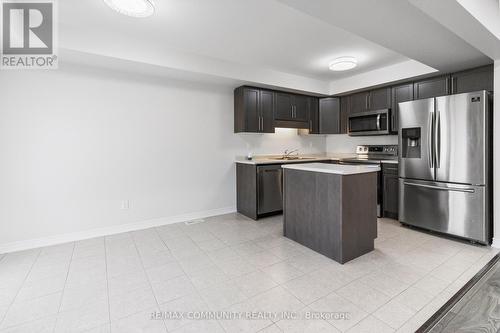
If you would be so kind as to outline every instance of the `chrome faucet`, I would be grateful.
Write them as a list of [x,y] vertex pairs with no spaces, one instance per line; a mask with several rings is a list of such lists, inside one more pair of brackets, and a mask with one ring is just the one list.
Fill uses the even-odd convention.
[[294,149],[290,150],[286,149],[283,154],[282,157],[284,159],[290,158],[292,154],[296,153],[296,156],[298,156],[299,149]]

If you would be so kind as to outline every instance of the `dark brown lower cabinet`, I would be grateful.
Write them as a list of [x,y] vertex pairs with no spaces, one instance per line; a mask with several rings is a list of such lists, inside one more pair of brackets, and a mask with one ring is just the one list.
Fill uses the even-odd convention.
[[280,164],[257,165],[238,163],[236,167],[237,199],[237,211],[246,216],[256,220],[260,217],[282,212],[282,169]]
[[395,219],[398,219],[399,201],[399,192],[398,169],[398,164],[383,163],[382,166],[383,190],[383,198],[382,202],[383,208],[383,217],[387,217]]

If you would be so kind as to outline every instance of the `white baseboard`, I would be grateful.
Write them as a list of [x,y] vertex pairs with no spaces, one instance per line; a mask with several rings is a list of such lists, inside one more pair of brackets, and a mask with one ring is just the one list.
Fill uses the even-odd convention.
[[495,238],[495,236],[492,241],[491,247],[495,248],[500,249],[500,240],[499,238]]
[[0,254],[37,248],[76,241],[92,238],[105,236],[138,230],[165,225],[197,219],[205,218],[213,216],[232,213],[236,211],[236,207],[227,207],[222,208],[185,214],[176,216],[159,218],[119,225],[77,232],[57,235],[35,239],[19,241],[8,243],[0,244]]

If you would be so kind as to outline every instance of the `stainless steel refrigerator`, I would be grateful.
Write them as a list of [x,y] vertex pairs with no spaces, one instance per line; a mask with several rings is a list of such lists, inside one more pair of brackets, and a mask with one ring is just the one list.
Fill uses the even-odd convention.
[[491,173],[491,95],[485,91],[461,94],[399,103],[399,220],[406,224],[461,237],[485,244],[490,243]]

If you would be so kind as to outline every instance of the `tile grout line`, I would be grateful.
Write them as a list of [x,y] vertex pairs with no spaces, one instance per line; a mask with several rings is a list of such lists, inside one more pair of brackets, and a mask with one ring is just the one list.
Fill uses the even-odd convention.
[[[199,292],[199,290],[193,284],[191,278],[184,269],[175,256],[173,256],[176,262],[189,280],[191,284],[192,284],[196,295],[206,304],[205,300]],[[157,228],[155,226],[155,232],[162,242],[167,248],[170,252],[171,250],[158,232]],[[222,324],[221,324],[216,320],[217,324],[221,327],[224,332],[228,333]],[[181,230],[187,237],[191,239],[184,231],[185,230]],[[205,255],[206,251],[200,248],[201,252],[202,250]],[[161,306],[157,301],[159,307],[161,312]],[[177,299],[183,298],[181,297],[183,296],[176,298]],[[166,324],[164,320],[164,324],[166,328]],[[148,280],[149,282],[149,276],[147,276]],[[141,261],[142,263],[142,259],[141,257]],[[211,258],[208,259],[212,260]],[[135,244],[135,239],[134,242]],[[154,290],[153,293],[154,295]],[[156,295],[155,298],[156,300]]]
[[[159,310],[161,311],[160,305],[157,298],[155,293],[151,282],[149,277],[146,272],[142,258],[142,257],[138,249],[136,241],[133,235],[133,233],[130,233],[135,248],[145,275],[147,279],[149,287],[157,305]],[[155,232],[155,233],[160,239],[164,245],[168,248],[161,238],[157,232],[156,228],[153,228]],[[168,330],[164,320],[162,318],[162,323],[164,328],[167,333],[169,331]],[[136,312],[139,313],[143,310]]]
[[106,274],[106,288],[108,308],[108,326],[111,332],[111,318],[110,299],[109,288],[108,269],[108,265],[107,242],[106,244],[107,236],[103,237],[104,247],[105,262]]
[[59,305],[58,314],[61,313],[62,301],[66,289],[66,285],[68,280],[69,273],[73,259],[74,254],[76,245],[76,243],[73,243],[73,247],[71,256],[70,261],[67,272],[66,271],[66,276],[64,285],[63,290],[61,294],[60,304]]
[[[440,294],[446,290],[446,288],[448,287],[460,277],[457,277],[454,281],[449,283],[437,277],[431,275],[430,273],[436,269],[437,267],[423,276],[397,295],[391,298],[388,302],[384,304],[368,315],[373,315],[375,312],[394,299],[410,288],[413,287],[425,293],[425,291],[420,288],[414,286],[418,283],[418,282],[427,277],[431,276],[448,284],[445,289],[441,290],[438,294],[431,297],[431,299],[427,302],[409,318],[401,325],[395,330],[401,329],[404,325],[410,321],[428,305],[438,298]],[[377,317],[376,318],[380,320],[392,328],[389,324],[382,320]],[[444,264],[445,263],[441,263],[438,267]],[[455,255],[451,255],[449,259]],[[412,307],[408,309],[413,310]],[[464,274],[465,272],[461,273]],[[388,296],[387,294],[384,295]]]
[[[206,304],[209,309],[211,307],[208,305],[196,286],[193,285],[194,291],[195,289],[195,294]],[[192,280],[188,273],[186,272],[180,263],[178,259],[174,256],[175,261],[178,263],[181,269],[188,278],[191,284],[192,284]],[[224,332],[229,333],[221,323],[217,320],[215,320],[219,326]],[[186,236],[190,239],[195,243],[196,243],[185,231],[181,229],[181,230],[185,236]],[[215,238],[219,240],[224,244],[227,245],[224,247],[231,247],[223,241],[218,238],[211,232],[210,232]],[[159,234],[158,235],[163,244],[171,251],[171,250]],[[206,251],[202,249],[196,244],[195,244],[203,253],[204,254],[208,256]],[[212,258],[208,257],[216,267],[218,267]],[[156,233],[158,233],[159,232],[155,229]],[[236,303],[232,305],[239,304],[240,303]],[[177,298],[175,299],[180,299],[181,297]],[[211,287],[206,287],[209,288]]]
[[[35,264],[38,260],[41,254],[42,250],[42,248],[38,248],[38,253],[35,259],[31,265],[29,270],[24,278],[22,283],[19,288],[16,294],[10,303],[4,315],[0,319],[0,327],[2,326],[5,319],[12,306],[15,302],[16,299],[19,294],[20,291],[25,283]],[[5,258],[8,254],[4,256]]]
[[[62,290],[59,304],[58,315],[61,313],[62,303],[64,295],[66,290],[66,286],[68,279],[69,273],[73,259],[74,254],[76,245],[76,242],[73,242],[73,245],[71,257],[67,272],[66,271],[66,276],[64,285],[63,290]],[[58,317],[60,316],[57,316],[56,319],[52,332],[55,332],[59,319]]]
[[[446,288],[443,290],[438,294],[431,298],[431,300],[429,301],[419,310],[411,317],[407,320],[399,327],[398,326],[398,330],[400,329],[409,322],[419,313],[427,306],[439,297],[439,296],[442,292],[446,291]],[[452,284],[459,279],[462,274],[465,274],[466,271],[464,271],[460,276],[456,278],[453,282],[449,283],[447,287],[448,287]],[[487,255],[487,253],[484,253],[479,259],[478,257],[478,261]],[[421,289],[417,287],[415,287],[418,289]],[[481,268],[478,269],[481,270]]]

